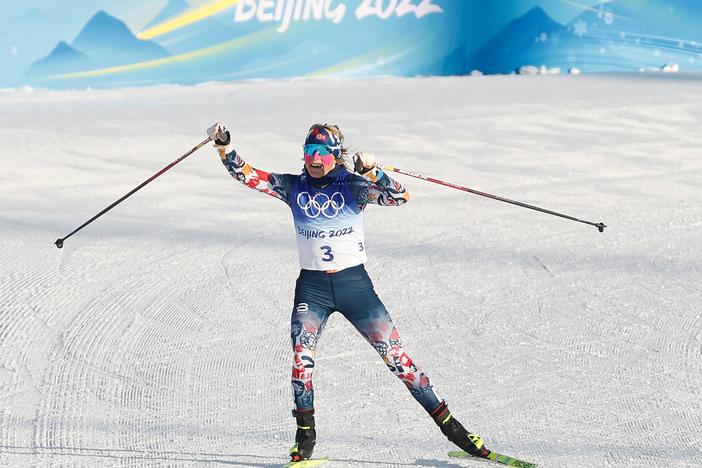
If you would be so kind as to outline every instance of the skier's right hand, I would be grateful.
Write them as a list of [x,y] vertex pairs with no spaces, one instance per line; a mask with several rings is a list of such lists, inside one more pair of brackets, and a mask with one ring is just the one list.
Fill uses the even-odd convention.
[[225,149],[230,144],[231,140],[230,133],[223,122],[217,122],[207,129],[207,133],[210,138],[214,141],[215,148],[220,149]]

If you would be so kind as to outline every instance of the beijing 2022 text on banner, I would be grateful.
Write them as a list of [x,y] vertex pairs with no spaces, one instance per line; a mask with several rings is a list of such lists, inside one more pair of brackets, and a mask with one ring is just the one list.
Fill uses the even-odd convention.
[[613,0],[605,2],[553,0],[166,0],[72,0],[61,2],[46,0],[27,0],[7,4],[0,13],[0,88],[27,85],[50,88],[134,86],[168,83],[190,84],[199,82],[302,77],[335,77],[445,75],[512,73],[526,66],[587,72],[657,70],[702,70],[702,6],[698,0]]

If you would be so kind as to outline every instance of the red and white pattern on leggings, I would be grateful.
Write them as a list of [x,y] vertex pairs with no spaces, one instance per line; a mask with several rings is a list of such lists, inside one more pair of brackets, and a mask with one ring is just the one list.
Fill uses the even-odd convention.
[[[383,360],[390,371],[403,382],[414,398],[429,411],[434,408],[439,400],[427,376],[417,368],[413,361],[403,348],[401,339],[397,330],[389,320],[365,320],[355,325],[358,330],[374,348]],[[292,386],[297,411],[311,410],[314,405],[314,390],[312,380],[314,369],[318,338],[321,334],[324,324],[317,320],[316,316],[312,314],[306,315],[304,321],[294,320],[291,335],[294,355],[292,373]],[[298,304],[298,308],[308,306],[304,304]]]
[[433,400],[438,399],[428,378],[422,371],[417,368],[408,354],[404,351],[398,331],[390,322],[376,321],[370,329],[376,330],[365,332],[360,330],[379,354],[387,366],[406,386],[412,395],[418,402],[423,403],[425,395]]
[[[315,364],[318,337],[323,326],[316,315],[311,314],[305,314],[305,321],[296,320],[292,322],[291,336],[293,349],[292,388],[298,412],[313,408],[314,391],[312,380]],[[297,305],[298,312],[306,313],[307,304],[303,303]]]

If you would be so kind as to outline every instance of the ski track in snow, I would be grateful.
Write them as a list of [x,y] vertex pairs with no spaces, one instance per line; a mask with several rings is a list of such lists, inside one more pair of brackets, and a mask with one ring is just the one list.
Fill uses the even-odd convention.
[[[273,467],[284,465],[295,429],[291,416],[289,318],[298,262],[288,207],[233,182],[210,147],[201,150],[56,249],[52,243],[199,142],[214,119],[226,119],[241,155],[258,167],[279,172],[298,172],[300,141],[311,122],[339,122],[353,150],[373,150],[385,163],[608,225],[603,235],[594,228],[397,175],[412,193],[412,203],[399,209],[370,207],[367,212],[368,268],[380,296],[390,309],[408,352],[466,427],[483,435],[490,448],[551,467],[690,467],[702,464],[702,188],[701,76],[585,76],[485,77],[232,83],[100,91],[22,92],[0,91],[0,237],[0,466],[212,466]],[[315,377],[319,456],[331,456],[334,467],[481,467],[484,463],[447,459],[452,447],[363,339],[337,313],[331,319],[321,340]]]

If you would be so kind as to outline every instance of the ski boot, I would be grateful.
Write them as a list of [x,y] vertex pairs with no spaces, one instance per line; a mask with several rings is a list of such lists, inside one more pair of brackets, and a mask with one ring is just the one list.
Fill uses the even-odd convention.
[[490,453],[488,449],[484,447],[484,442],[480,436],[468,432],[459,421],[454,418],[447,407],[444,401],[430,414],[444,435],[453,443],[469,454],[476,457],[483,458],[487,458]]
[[295,439],[295,443],[291,449],[290,454],[292,462],[298,462],[311,457],[316,441],[316,436],[314,416],[314,410],[303,412],[298,412],[293,409],[293,415],[296,419],[297,425],[297,429]]

